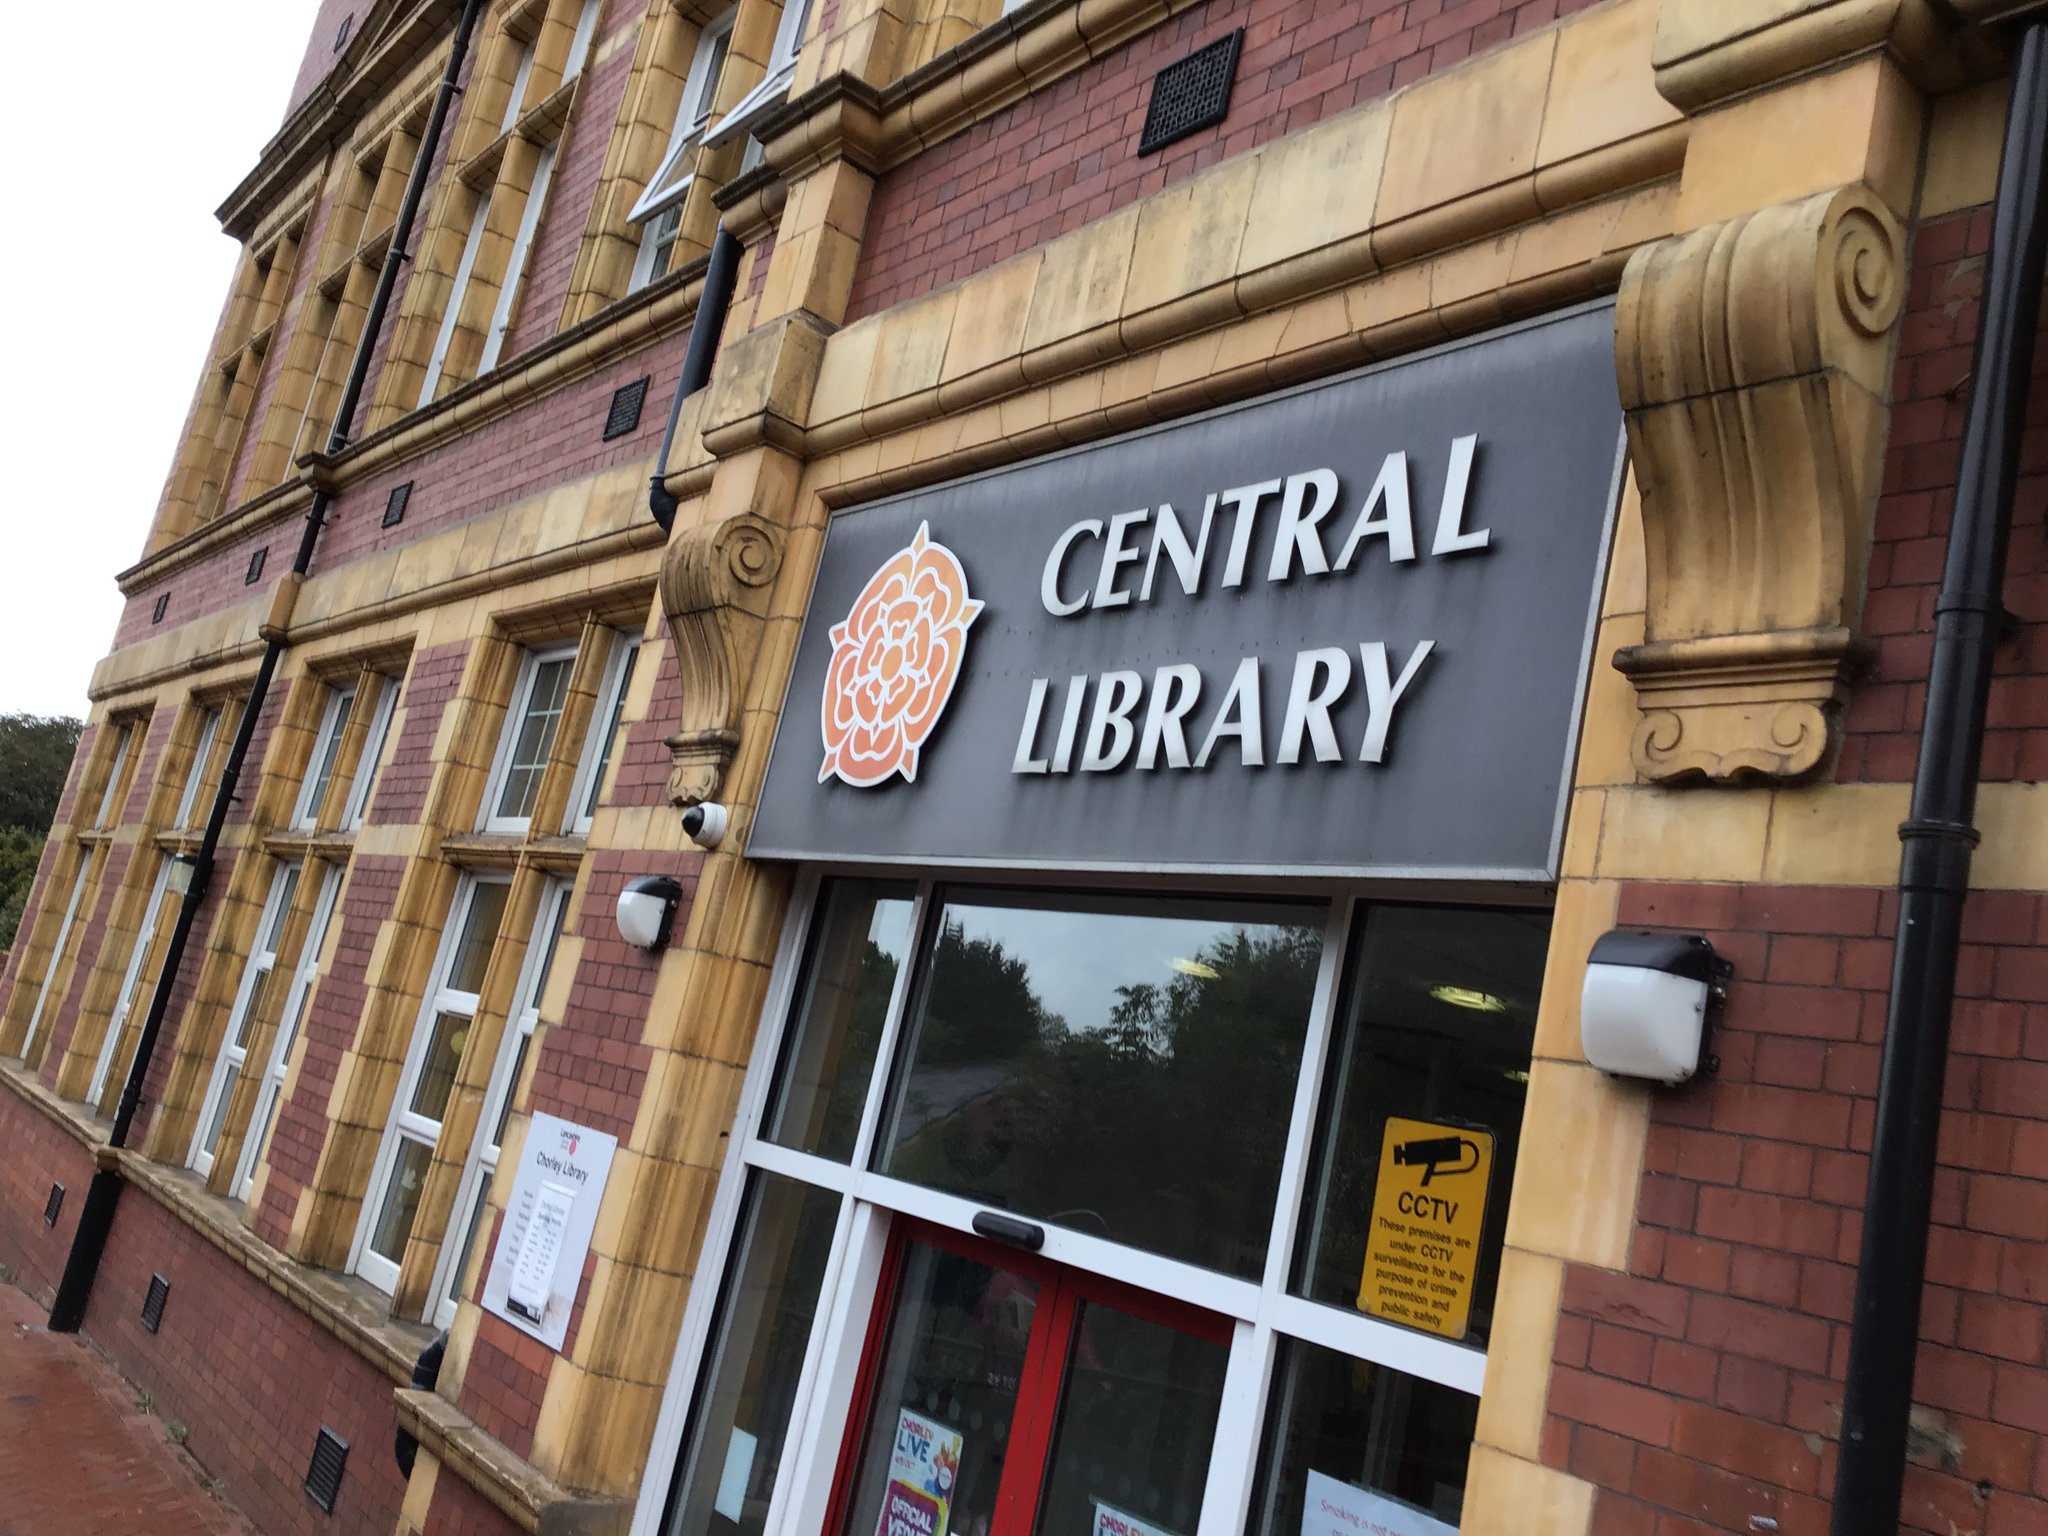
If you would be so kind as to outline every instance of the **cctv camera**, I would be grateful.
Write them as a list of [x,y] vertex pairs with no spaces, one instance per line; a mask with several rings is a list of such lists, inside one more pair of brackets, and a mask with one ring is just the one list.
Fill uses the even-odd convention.
[[1711,1005],[1719,999],[1731,968],[1702,936],[1616,931],[1600,936],[1591,947],[1582,993],[1580,1022],[1583,1051],[1590,1064],[1602,1071],[1675,1085],[1691,1078],[1698,1069]]
[[680,884],[666,876],[643,876],[628,882],[621,891],[616,904],[616,924],[621,937],[636,947],[648,950],[661,948],[668,943],[676,908],[682,894]]
[[691,806],[682,813],[682,827],[686,835],[699,846],[708,850],[718,846],[726,832],[729,820],[728,809],[721,804],[706,802]]

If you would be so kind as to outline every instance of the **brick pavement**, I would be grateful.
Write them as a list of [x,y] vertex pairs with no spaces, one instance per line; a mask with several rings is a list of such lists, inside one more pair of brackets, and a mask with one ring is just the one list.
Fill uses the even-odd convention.
[[43,1311],[11,1285],[0,1284],[0,1536],[68,1536],[126,1530],[148,1530],[152,1536],[258,1536],[252,1524],[208,1490],[199,1464],[169,1440],[165,1420],[138,1408],[136,1390],[82,1340],[46,1332]]

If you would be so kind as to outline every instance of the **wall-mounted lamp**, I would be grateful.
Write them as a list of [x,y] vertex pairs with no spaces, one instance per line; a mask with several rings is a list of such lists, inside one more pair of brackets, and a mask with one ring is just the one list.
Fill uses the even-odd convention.
[[1603,934],[1592,946],[1582,993],[1581,1022],[1582,1047],[1589,1063],[1602,1071],[1674,1085],[1690,1079],[1699,1069],[1710,1007],[1723,1000],[1732,966],[1701,936],[1620,931]]
[[628,943],[645,950],[661,949],[669,942],[674,916],[683,891],[677,881],[667,876],[652,875],[635,878],[623,888],[617,900],[616,921],[619,933]]

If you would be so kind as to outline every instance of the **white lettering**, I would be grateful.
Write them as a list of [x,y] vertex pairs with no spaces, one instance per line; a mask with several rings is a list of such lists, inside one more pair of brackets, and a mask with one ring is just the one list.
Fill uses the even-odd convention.
[[1142,771],[1156,768],[1162,748],[1167,768],[1187,770],[1190,764],[1183,723],[1199,699],[1203,679],[1197,667],[1184,663],[1158,668],[1134,766]]
[[1245,766],[1262,766],[1264,762],[1263,735],[1259,665],[1256,658],[1248,657],[1240,661],[1217,715],[1211,725],[1193,765],[1197,768],[1206,767],[1219,741],[1227,735],[1238,738],[1241,763]]
[[1343,756],[1330,715],[1330,707],[1341,698],[1351,683],[1352,668],[1348,651],[1334,647],[1302,651],[1297,654],[1276,760],[1281,765],[1299,764],[1304,733],[1312,740],[1317,762],[1340,762]]
[[[1386,536],[1389,562],[1398,563],[1415,559],[1414,533],[1410,504],[1408,466],[1406,452],[1396,451],[1387,455],[1364,504],[1360,509],[1334,568],[1347,571],[1365,538],[1376,535]],[[1374,508],[1384,505],[1383,516],[1373,517]]]
[[1217,500],[1213,493],[1207,497],[1201,520],[1199,537],[1191,548],[1171,503],[1161,503],[1154,526],[1154,536],[1140,593],[1140,601],[1150,602],[1161,553],[1165,552],[1185,593],[1191,597],[1197,594]]
[[1485,549],[1490,542],[1490,530],[1484,529],[1460,532],[1463,518],[1476,446],[1476,435],[1466,435],[1453,439],[1445,489],[1431,553],[1438,556]]
[[1421,641],[1410,656],[1397,679],[1393,678],[1389,667],[1387,645],[1383,642],[1360,643],[1359,648],[1368,701],[1369,717],[1359,756],[1361,763],[1383,763],[1394,709],[1410,686],[1421,666],[1434,650],[1434,641]]
[[[1298,552],[1303,573],[1315,575],[1327,573],[1329,567],[1318,526],[1335,507],[1340,489],[1337,475],[1328,468],[1288,476],[1269,567],[1269,581],[1282,582],[1289,578],[1294,557]],[[1309,492],[1314,492],[1313,502],[1308,502]]]
[[1070,772],[1088,678],[1074,675],[1069,682],[1069,690],[1049,771],[1061,774]]
[[1131,751],[1135,733],[1130,717],[1143,693],[1143,677],[1135,671],[1121,670],[1104,673],[1098,681],[1093,715],[1081,764],[1081,772],[1106,772],[1119,767]]
[[1275,479],[1222,492],[1221,500],[1237,509],[1222,585],[1225,589],[1241,586],[1252,538],[1258,506],[1265,498],[1281,492],[1283,481]]
[[1083,536],[1101,538],[1105,526],[1100,519],[1085,519],[1067,528],[1053,544],[1044,569],[1041,586],[1042,603],[1048,613],[1058,617],[1072,616],[1088,606],[1089,594],[1084,591],[1083,595],[1070,601],[1060,596],[1059,581],[1063,565],[1074,543]]
[[1036,746],[1044,704],[1049,685],[1049,679],[1041,677],[1033,679],[1023,725],[1013,763],[1013,774],[1046,774],[1049,766],[1047,759],[1031,757],[1031,753]]
[[1098,582],[1094,592],[1093,606],[1099,609],[1127,605],[1132,600],[1130,591],[1116,589],[1115,583],[1120,566],[1136,561],[1141,551],[1126,544],[1125,539],[1132,526],[1143,522],[1151,515],[1148,508],[1114,516],[1109,523]]

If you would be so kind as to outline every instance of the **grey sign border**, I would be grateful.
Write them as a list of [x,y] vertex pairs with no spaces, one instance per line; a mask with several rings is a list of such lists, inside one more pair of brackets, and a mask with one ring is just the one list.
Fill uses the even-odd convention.
[[[1558,881],[1567,811],[1573,793],[1587,698],[1627,464],[1626,424],[1617,431],[1617,448],[1596,556],[1596,570],[1580,652],[1581,658],[1546,867],[1409,865],[1315,865],[1226,862],[1041,859],[931,853],[913,858],[883,851],[850,852],[755,845],[751,817],[742,856],[753,861],[877,870],[930,869],[1303,880],[1317,882],[1402,881],[1441,885],[1553,885]],[[1553,310],[1438,345],[1172,419],[831,510],[827,524],[889,502],[941,486],[965,485],[1084,453],[1092,453],[1234,413],[1435,358],[1616,306],[1611,296]],[[764,790],[790,720],[789,692],[797,674],[793,660],[761,784]],[[813,618],[816,582],[825,562],[822,543],[804,605],[798,648]]]

